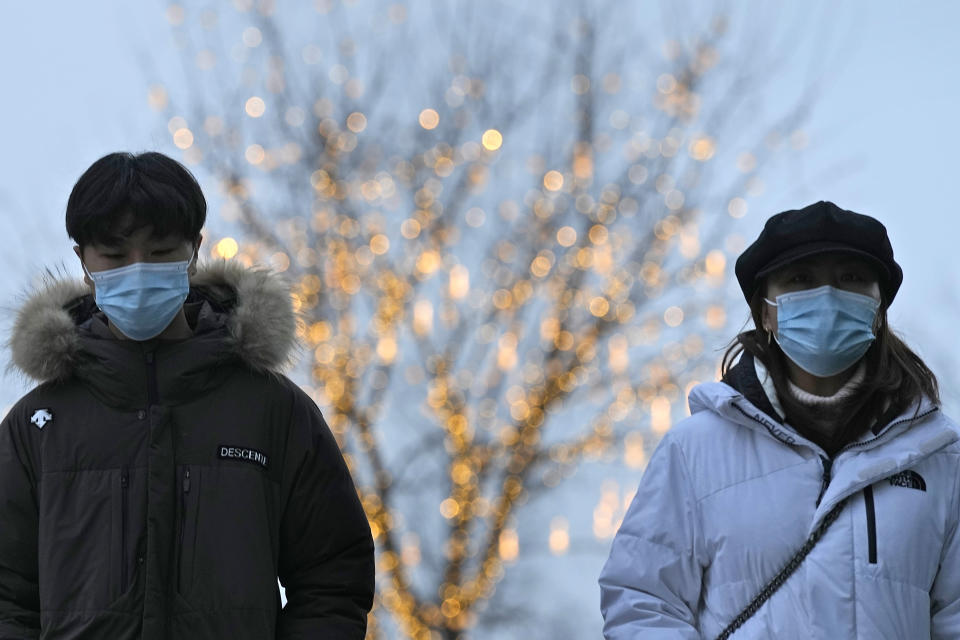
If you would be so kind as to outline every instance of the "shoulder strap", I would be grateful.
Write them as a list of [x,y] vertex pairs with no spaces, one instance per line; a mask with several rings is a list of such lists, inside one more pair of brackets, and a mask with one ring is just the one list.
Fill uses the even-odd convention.
[[727,640],[731,635],[735,631],[754,615],[767,600],[778,590],[795,571],[817,543],[829,527],[838,517],[847,502],[845,497],[828,513],[804,544],[773,579],[769,581],[757,595],[734,619],[717,637],[717,640]]

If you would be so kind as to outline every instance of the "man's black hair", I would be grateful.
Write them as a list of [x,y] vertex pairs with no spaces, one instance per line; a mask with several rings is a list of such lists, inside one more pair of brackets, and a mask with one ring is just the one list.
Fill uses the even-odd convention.
[[66,212],[66,227],[68,235],[82,248],[92,243],[115,245],[134,231],[146,227],[152,227],[152,235],[158,237],[177,235],[190,240],[198,239],[206,218],[206,202],[200,187],[193,175],[180,163],[160,153],[148,152],[137,154],[117,152],[102,157],[91,165],[78,180],[69,196]]

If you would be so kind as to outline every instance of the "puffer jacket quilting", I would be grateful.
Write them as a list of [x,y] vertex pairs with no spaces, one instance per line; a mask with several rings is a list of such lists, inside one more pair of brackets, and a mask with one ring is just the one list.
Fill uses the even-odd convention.
[[[0,427],[0,638],[83,639],[251,639],[362,638],[373,591],[373,551],[369,528],[339,449],[312,399],[279,372],[294,345],[295,321],[287,288],[275,275],[222,262],[205,266],[193,280],[186,308],[196,335],[182,342],[116,340],[98,316],[91,296],[81,282],[52,281],[23,306],[10,342],[15,362],[26,374],[45,381],[14,406]],[[286,588],[288,602],[281,612],[277,576]]]
[[927,401],[877,431],[862,436],[829,461],[821,448],[767,415],[730,386],[720,382],[698,385],[690,395],[691,416],[668,431],[653,454],[600,576],[605,638],[615,640],[638,638],[713,639],[791,558],[834,505],[846,497],[847,505],[798,570],[733,637],[737,639],[847,639],[960,638],[960,543],[956,539],[960,453],[956,425]]

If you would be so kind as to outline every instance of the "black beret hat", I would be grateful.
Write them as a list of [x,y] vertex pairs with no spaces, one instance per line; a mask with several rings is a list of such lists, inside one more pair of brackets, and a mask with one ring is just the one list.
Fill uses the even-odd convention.
[[891,303],[902,283],[902,270],[893,257],[893,251],[883,224],[869,216],[842,209],[832,202],[821,201],[798,210],[785,211],[769,218],[759,236],[737,259],[735,269],[736,275],[746,300],[750,302],[763,277],[781,266],[812,255],[828,252],[847,252],[867,259],[877,266],[884,300],[887,305]]

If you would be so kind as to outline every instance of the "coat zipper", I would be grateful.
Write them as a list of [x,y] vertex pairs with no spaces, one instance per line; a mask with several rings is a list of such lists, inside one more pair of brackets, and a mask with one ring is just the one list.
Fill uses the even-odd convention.
[[923,413],[908,418],[904,418],[888,424],[881,433],[870,439],[862,442],[856,442],[848,444],[835,454],[837,455],[852,449],[869,445],[886,436],[894,426],[904,423],[909,422],[923,418],[939,410],[936,406]]
[[828,457],[822,456],[821,458],[823,466],[823,473],[820,491],[816,501],[816,505],[818,508],[829,485],[831,478],[833,459]]
[[863,489],[865,504],[868,541],[868,562],[871,564],[877,564],[877,549],[876,530],[875,507],[873,491],[872,486],[868,486]]
[[[824,473],[820,492],[816,503],[818,507],[830,481],[833,459],[846,451],[871,444],[885,437],[894,426],[923,418],[939,410],[936,406],[922,413],[889,423],[883,431],[875,437],[862,442],[856,442],[848,444],[835,454],[834,458],[821,457],[824,468]],[[792,446],[797,444],[780,438],[768,425],[751,415],[734,402],[730,404],[743,415],[764,427],[774,438],[783,443]]]
[[182,484],[182,488],[180,506],[180,525],[177,569],[177,579],[178,589],[183,592],[181,583],[182,569],[182,557],[183,553],[186,512],[186,503],[187,495],[190,490],[190,470],[188,466],[185,469]]
[[121,593],[126,590],[127,582],[127,569],[126,558],[127,544],[126,537],[128,513],[128,502],[129,472],[128,467],[124,465],[121,471],[121,488],[122,492],[121,509],[121,556],[120,560],[121,568]]

